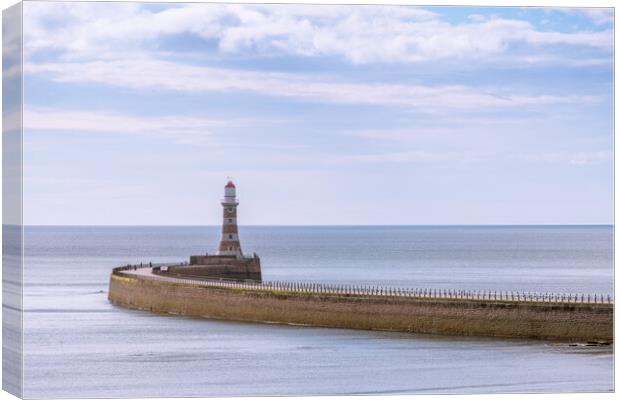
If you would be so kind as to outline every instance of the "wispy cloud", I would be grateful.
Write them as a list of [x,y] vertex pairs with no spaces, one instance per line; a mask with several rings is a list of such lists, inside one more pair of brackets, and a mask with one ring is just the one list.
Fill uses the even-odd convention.
[[[426,122],[420,119],[410,124],[413,126],[395,128],[391,127],[370,129],[347,129],[338,131],[339,135],[388,142],[399,142],[403,144],[417,142],[421,139],[426,139],[456,137],[464,138],[483,133],[488,135],[492,132],[497,135],[503,135],[507,127],[513,129],[527,129],[536,124],[544,122],[545,118],[539,115],[528,115],[521,117],[500,115],[478,116],[447,116],[438,122],[434,121],[434,114]],[[482,127],[491,129],[482,129]]]
[[609,151],[569,152],[564,151],[560,152],[548,152],[528,153],[520,154],[515,157],[520,160],[532,162],[557,163],[567,163],[573,165],[587,165],[598,164],[613,160],[613,152]]
[[4,67],[2,71],[2,75],[4,79],[12,79],[18,77],[22,74],[22,65],[17,63],[9,66]]
[[21,108],[17,109],[3,113],[2,119],[3,129],[4,132],[9,132],[16,131],[22,128],[22,112]]
[[[247,54],[258,50],[263,56],[278,53],[305,57],[324,56],[336,56],[355,64],[396,62],[413,63],[437,60],[469,60],[477,63],[497,61],[496,56],[514,55],[518,48],[518,55],[511,62],[521,62],[523,56],[535,58],[549,53],[546,46],[559,45],[577,46],[604,50],[610,55],[613,44],[613,30],[566,32],[539,31],[527,21],[512,19],[473,16],[468,22],[456,23],[443,21],[440,15],[425,9],[406,6],[329,6],[226,4],[196,4],[178,5],[162,10],[150,10],[138,4],[30,3],[25,6],[27,54],[50,49],[62,51],[65,58],[85,57],[108,58],[120,52],[141,49],[158,50],[158,38],[177,34],[190,34],[206,40],[216,41],[219,52],[227,54]],[[607,9],[579,9],[597,21],[605,21],[611,18]]]
[[190,92],[244,92],[298,99],[308,101],[347,104],[394,105],[434,112],[443,112],[457,110],[476,110],[484,107],[519,108],[542,105],[579,103],[597,101],[595,96],[564,96],[509,93],[504,90],[477,89],[461,85],[439,86],[374,83],[348,83],[325,76],[311,76],[287,73],[274,73],[192,66],[173,62],[153,59],[133,59],[131,60],[103,61],[80,63],[65,63],[25,64],[24,71],[29,74],[47,74],[51,79],[61,82],[93,82],[105,85],[138,89],[154,89]]
[[587,18],[596,24],[601,25],[614,22],[614,8],[609,7],[587,8],[576,7],[574,8],[564,8],[560,10],[567,13],[581,15]]
[[430,162],[434,163],[449,162],[468,162],[481,161],[488,159],[488,155],[474,152],[456,151],[428,151],[417,150],[413,151],[388,152],[384,153],[361,154],[345,155],[332,159],[330,163],[337,164],[362,163],[409,163]]
[[596,165],[611,161],[614,157],[611,151],[555,152],[536,152],[515,154],[504,152],[459,151],[439,150],[432,151],[426,150],[404,151],[358,154],[345,154],[324,158],[323,162],[330,165],[367,163],[386,164],[395,163],[400,164],[423,163],[439,163],[453,166],[457,164],[480,162],[494,163],[499,161],[556,164],[566,164],[577,166]]
[[43,130],[64,131],[86,133],[92,132],[143,135],[169,139],[177,143],[189,144],[209,142],[213,135],[213,129],[234,125],[227,121],[206,119],[202,118],[181,116],[147,117],[134,116],[108,112],[78,111],[44,108],[26,107],[23,118],[25,130]]

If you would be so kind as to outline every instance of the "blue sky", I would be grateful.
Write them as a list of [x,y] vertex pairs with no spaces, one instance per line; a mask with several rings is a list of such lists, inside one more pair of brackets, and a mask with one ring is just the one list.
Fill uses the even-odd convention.
[[613,13],[611,9],[490,8],[470,7],[347,6],[25,2],[24,7],[25,60],[24,163],[24,223],[33,224],[220,224],[220,200],[227,175],[236,181],[240,200],[240,224],[608,224],[613,222],[612,175],[613,153]]

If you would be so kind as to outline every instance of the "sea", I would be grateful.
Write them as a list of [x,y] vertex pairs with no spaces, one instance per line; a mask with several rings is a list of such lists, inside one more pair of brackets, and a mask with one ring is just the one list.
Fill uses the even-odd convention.
[[[536,340],[449,336],[337,329],[188,318],[126,309],[111,305],[106,298],[111,268],[130,263],[187,262],[189,255],[212,253],[220,236],[218,226],[29,226],[25,228],[24,309],[24,396],[31,398],[72,398],[302,395],[605,392],[613,391],[613,346],[591,346]],[[422,288],[570,293],[613,294],[613,226],[239,226],[243,252],[260,255],[264,281],[297,281]]]

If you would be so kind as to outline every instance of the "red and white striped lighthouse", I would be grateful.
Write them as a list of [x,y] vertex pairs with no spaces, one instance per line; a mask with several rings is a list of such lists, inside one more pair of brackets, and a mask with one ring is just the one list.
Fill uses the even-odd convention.
[[233,255],[239,258],[243,257],[238,235],[237,218],[237,207],[239,203],[236,198],[236,187],[232,181],[228,181],[225,187],[225,196],[221,203],[223,207],[223,218],[222,231],[217,253],[219,255]]

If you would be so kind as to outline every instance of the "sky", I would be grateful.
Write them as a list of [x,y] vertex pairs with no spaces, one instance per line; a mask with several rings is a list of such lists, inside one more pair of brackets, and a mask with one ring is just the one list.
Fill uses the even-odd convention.
[[237,184],[240,225],[613,224],[613,9],[290,5],[24,2],[24,224],[72,225],[215,225],[221,223],[221,200],[228,176]]

